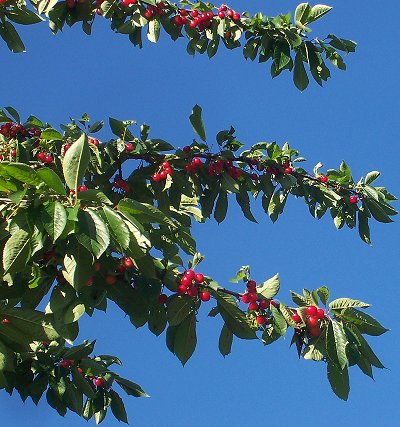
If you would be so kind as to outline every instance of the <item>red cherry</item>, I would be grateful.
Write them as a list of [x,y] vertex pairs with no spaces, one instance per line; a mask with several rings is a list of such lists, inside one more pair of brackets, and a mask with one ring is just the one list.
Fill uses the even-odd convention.
[[306,309],[306,315],[313,316],[317,316],[317,307],[315,306],[308,306]]
[[188,277],[189,277],[190,280],[194,280],[195,276],[195,272],[192,270],[190,269],[188,270],[183,274]]
[[117,281],[117,277],[114,275],[109,274],[105,277],[105,281],[107,285],[114,285]]
[[89,277],[86,282],[87,287],[88,286],[92,286],[94,282],[94,278],[93,277]]
[[46,155],[44,161],[45,163],[50,164],[53,162],[53,157],[50,155]]
[[194,20],[192,20],[189,25],[191,28],[195,28],[197,26],[197,22]]
[[94,385],[98,387],[103,385],[103,381],[105,381],[101,378],[98,377],[93,380]]
[[161,294],[158,296],[158,300],[159,304],[163,305],[166,304],[167,300],[168,300],[168,296],[165,294]]
[[218,17],[222,19],[226,18],[225,17],[225,15],[224,11],[220,10],[218,13]]
[[125,266],[122,264],[118,264],[120,265],[117,265],[116,269],[116,273],[120,274],[124,272],[125,270]]
[[152,20],[153,19],[153,15],[152,11],[148,10],[146,10],[146,13],[145,11],[144,15],[148,20]]
[[252,304],[252,302],[256,302],[258,299],[258,297],[257,293],[253,292],[249,292],[249,300]]
[[122,262],[125,268],[130,269],[134,267],[134,265],[132,259],[129,257],[125,257]]
[[64,368],[67,369],[68,369],[73,365],[74,361],[72,360],[65,359],[67,360],[63,360],[59,362],[59,365]]
[[159,173],[160,179],[161,180],[165,180],[167,176],[167,174],[165,170],[164,170]]
[[194,297],[198,295],[198,291],[196,287],[192,285],[190,285],[187,289],[187,293],[190,297]]
[[232,19],[235,21],[239,21],[240,19],[240,14],[236,12],[236,14],[235,12],[232,16]]
[[306,322],[309,327],[312,328],[316,327],[318,324],[318,317],[316,316],[311,316],[307,318]]
[[99,141],[97,139],[93,138],[89,138],[88,141],[90,143],[96,146],[100,145],[99,144]]
[[44,160],[46,157],[46,153],[42,153],[41,150],[38,154],[38,160],[41,160],[39,161],[44,162]]
[[204,279],[204,275],[201,273],[197,273],[194,278],[195,282],[199,284],[203,283]]
[[232,38],[232,32],[230,31],[226,31],[224,35],[224,38],[227,40]]
[[293,171],[294,170],[290,167],[285,167],[284,172],[287,174],[291,174]]
[[201,166],[203,164],[201,158],[197,157],[194,157],[192,161],[192,164],[198,167],[199,166]]
[[154,173],[151,178],[153,178],[151,179],[155,182],[159,182],[161,179],[161,178],[160,174],[156,173]]
[[325,175],[321,175],[319,178],[320,182],[325,183],[328,181],[328,177]]
[[252,292],[256,291],[256,282],[253,280],[249,280],[247,283],[247,289],[250,291],[248,292]]
[[183,25],[182,18],[180,15],[178,15],[174,17],[174,21],[175,25],[180,26],[182,26]]
[[94,265],[96,273],[97,272],[99,272],[101,268],[101,263],[98,261],[96,261]]
[[86,191],[88,189],[86,185],[82,185],[78,187],[78,192]]
[[358,197],[354,195],[353,195],[349,197],[349,202],[352,204],[357,204],[358,200]]
[[293,313],[291,317],[294,322],[298,323],[302,322],[302,320],[300,316],[296,311],[295,313]]
[[252,173],[250,176],[251,179],[253,180],[257,180],[258,179],[258,175],[256,173]]
[[167,175],[172,175],[173,171],[173,169],[169,167],[168,168],[164,168],[166,169],[164,170]]
[[6,324],[9,323],[9,319],[5,318],[2,320],[2,323]]
[[182,150],[184,153],[187,153],[191,152],[191,147],[189,146],[184,146]]
[[170,168],[170,166],[169,162],[166,161],[162,163],[162,167],[165,169]]
[[187,11],[185,9],[181,9],[179,12],[181,16],[187,16]]
[[267,321],[265,316],[263,315],[258,315],[256,319],[258,324],[261,325],[265,325]]
[[126,151],[128,152],[132,152],[134,149],[134,145],[131,143],[126,143],[125,146]]
[[270,305],[270,300],[268,299],[264,299],[259,302],[259,305],[262,310],[263,309],[268,309]]
[[210,293],[207,291],[203,291],[199,293],[199,295],[200,299],[204,302],[206,302],[210,300]]
[[188,288],[192,283],[192,279],[188,276],[184,275],[181,279],[181,280],[180,284],[187,287],[185,288]]
[[257,311],[259,308],[259,306],[257,302],[250,302],[249,306],[248,307],[249,310],[252,310]]
[[177,288],[177,292],[179,295],[183,295],[186,294],[187,288],[187,286],[180,284]]
[[250,298],[249,293],[244,293],[241,298],[242,302],[246,304],[248,304],[250,302]]
[[235,12],[231,9],[230,8],[227,12],[227,16],[232,17],[234,13]]
[[190,13],[190,15],[194,18],[196,18],[199,14],[200,13],[196,10],[192,10]]
[[308,332],[310,336],[315,337],[319,337],[321,333],[321,331],[319,327],[317,326],[312,328],[308,331]]
[[227,11],[227,6],[226,5],[222,5],[217,9],[220,11]]
[[323,309],[319,308],[317,311],[317,318],[319,319],[323,319],[325,317],[325,313]]

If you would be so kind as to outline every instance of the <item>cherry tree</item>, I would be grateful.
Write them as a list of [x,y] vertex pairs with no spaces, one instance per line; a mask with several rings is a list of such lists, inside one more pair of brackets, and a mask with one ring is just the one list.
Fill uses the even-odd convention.
[[[274,223],[282,213],[290,196],[307,204],[311,215],[318,219],[330,215],[336,227],[355,229],[366,244],[371,244],[369,221],[389,223],[397,212],[391,205],[396,198],[384,187],[374,185],[381,173],[372,170],[357,181],[345,161],[336,168],[324,169],[321,163],[310,169],[303,166],[305,159],[287,144],[260,142],[250,146],[239,141],[234,128],[220,130],[215,137],[218,147],[213,151],[202,119],[202,108],[196,104],[188,117],[196,137],[184,147],[175,147],[162,139],[151,137],[149,125],[142,125],[137,136],[132,129],[135,120],[107,119],[111,138],[99,140],[96,135],[104,126],[103,120],[92,123],[86,114],[57,128],[33,115],[23,119],[12,106],[0,110],[0,192],[2,261],[0,295],[0,388],[11,394],[15,389],[23,400],[30,398],[37,404],[42,397],[62,416],[70,410],[99,424],[110,410],[118,420],[128,422],[120,390],[134,397],[148,396],[141,386],[119,374],[120,358],[109,355],[96,355],[93,340],[76,345],[80,317],[106,310],[110,301],[119,307],[136,327],[145,327],[156,336],[165,333],[167,347],[184,365],[196,349],[197,314],[202,309],[223,320],[218,349],[224,357],[230,353],[233,339],[256,340],[267,346],[290,333],[298,356],[324,363],[333,392],[346,401],[349,391],[349,368],[354,366],[372,378],[372,368],[384,368],[364,336],[379,336],[388,330],[365,311],[370,304],[349,297],[331,298],[327,286],[295,292],[276,300],[280,287],[278,274],[257,284],[248,266],[242,266],[231,282],[243,284],[241,288],[221,286],[201,268],[202,256],[191,233],[192,222],[225,221],[230,201],[238,204],[246,220],[254,221],[250,200],[255,199]],[[142,35],[155,44],[163,30],[173,41],[186,36],[188,54],[206,53],[211,59],[223,45],[229,50],[242,47],[244,58],[270,64],[272,78],[284,71],[292,72],[295,86],[304,91],[312,78],[319,86],[331,76],[330,68],[346,69],[342,54],[355,53],[356,43],[334,35],[310,38],[310,24],[330,12],[330,6],[301,3],[292,14],[270,17],[233,10],[227,5],[185,1],[174,3],[150,0],[94,1],[84,0],[60,2],[56,0],[24,1],[0,0],[0,35],[13,53],[26,50],[15,26],[48,23],[53,33],[81,22],[84,33],[89,34],[96,19],[110,19],[112,31],[126,35],[135,46],[143,47]]]

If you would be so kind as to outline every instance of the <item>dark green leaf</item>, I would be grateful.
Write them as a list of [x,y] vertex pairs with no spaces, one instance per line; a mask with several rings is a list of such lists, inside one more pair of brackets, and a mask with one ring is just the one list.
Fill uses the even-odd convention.
[[202,111],[201,107],[196,104],[193,108],[190,116],[189,119],[192,126],[197,135],[204,141],[206,141],[206,135],[202,118]]

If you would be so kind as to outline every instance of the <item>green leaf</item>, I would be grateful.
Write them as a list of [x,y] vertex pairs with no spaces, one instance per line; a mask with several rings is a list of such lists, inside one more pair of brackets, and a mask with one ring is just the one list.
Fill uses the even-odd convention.
[[221,191],[217,200],[214,212],[214,217],[218,223],[221,223],[225,218],[227,213],[228,207],[228,202],[227,193],[223,191]]
[[41,211],[41,219],[44,227],[46,231],[49,235],[53,243],[61,236],[64,230],[67,223],[67,214],[65,208],[60,202],[56,201],[54,202],[49,202],[43,206],[43,208]]
[[155,43],[158,41],[160,33],[160,22],[156,19],[154,19],[150,21],[149,20],[148,27],[147,37],[149,41]]
[[62,140],[63,138],[63,136],[56,130],[52,128],[45,128],[41,133],[40,138],[46,140],[50,141],[51,140]]
[[31,253],[30,242],[31,237],[30,233],[23,229],[19,229],[14,233],[13,233],[7,241],[3,250],[3,262],[4,274],[9,273],[11,274],[23,271]]
[[82,134],[72,145],[65,154],[62,166],[65,180],[69,188],[75,190],[76,194],[79,185],[80,185],[88,167],[90,159],[90,150],[86,134]]
[[135,397],[149,397],[149,395],[137,384],[131,381],[116,375],[115,380],[126,393]]
[[304,28],[302,24],[306,24],[309,16],[310,16],[312,10],[308,3],[302,3],[297,6],[295,11],[294,18],[296,25],[300,27],[300,28]]
[[128,248],[130,243],[130,239],[129,230],[124,221],[119,214],[114,211],[114,210],[107,206],[103,206],[103,211],[107,220],[111,234],[123,250],[124,249]]
[[185,320],[188,315],[194,311],[194,305],[193,301],[190,297],[184,296],[173,296],[169,301],[167,307],[167,319],[170,326],[174,326],[178,325],[183,322],[184,318]]
[[167,322],[166,312],[164,306],[157,301],[150,307],[148,323],[148,327],[151,332],[157,336],[159,336],[164,330],[166,326]]
[[250,207],[250,201],[249,196],[246,190],[242,188],[241,188],[240,192],[236,194],[236,199],[245,217],[249,220],[253,222],[257,223],[257,221],[251,212]]
[[332,352],[328,352],[328,356],[334,361],[337,362],[341,369],[344,369],[347,363],[346,348],[348,344],[347,337],[343,329],[342,324],[334,320],[328,325],[327,341],[333,339],[335,344],[335,358],[332,358]]
[[368,343],[362,335],[359,330],[356,326],[352,325],[353,326],[350,326],[351,331],[357,338],[358,344],[359,342],[359,346],[358,348],[362,355],[369,363],[378,368],[382,369],[386,368],[385,367],[373,351],[371,347],[370,347]]
[[17,8],[15,9],[6,11],[6,16],[12,21],[19,24],[25,25],[29,25],[37,23],[44,21],[44,19],[39,16],[39,15],[28,9],[25,9]]
[[372,199],[364,199],[363,202],[365,204],[372,215],[377,221],[384,223],[389,223],[394,221],[388,216],[381,204],[376,201]]
[[326,305],[330,295],[329,290],[326,286],[323,286],[317,289],[317,293],[323,304]]
[[221,354],[225,357],[231,353],[231,348],[233,340],[233,335],[229,328],[224,324],[220,334],[219,341],[219,350]]
[[20,37],[14,27],[10,22],[6,21],[0,25],[0,35],[6,43],[8,47],[12,52],[17,53],[25,52],[25,47]]
[[193,311],[189,316],[186,317],[182,323],[180,323],[176,330],[174,340],[174,352],[184,366],[193,353],[195,349],[197,343],[196,328],[196,316]]
[[85,200],[97,202],[102,204],[111,205],[113,204],[110,200],[102,191],[94,189],[88,189],[84,191],[78,192],[77,197],[78,200]]
[[343,400],[347,400],[350,388],[349,383],[348,371],[347,367],[341,369],[334,363],[328,360],[327,367],[327,376],[333,391],[339,398]]
[[16,359],[15,353],[10,349],[2,342],[0,340],[0,373],[4,372],[2,371],[14,372],[15,365]]
[[93,265],[93,255],[83,246],[72,240],[69,245],[63,261],[64,267],[62,274],[71,286],[77,290],[84,286],[88,278],[92,275],[92,271],[87,267]]
[[79,302],[80,301],[74,301],[70,306],[66,308],[65,312],[63,314],[63,323],[65,324],[69,324],[75,322],[77,322],[80,318],[85,312],[85,306],[84,304]]
[[275,307],[271,305],[270,309],[272,313],[273,317],[273,323],[274,329],[278,334],[282,336],[285,335],[287,328],[287,323],[285,319],[282,315]]
[[306,72],[303,61],[302,56],[300,52],[297,52],[295,58],[295,62],[293,76],[293,80],[296,87],[301,91],[305,90],[308,87],[309,83],[309,79]]
[[259,287],[257,287],[257,293],[262,295],[265,298],[270,299],[275,297],[279,291],[280,287],[280,285],[279,274],[277,273],[276,275],[266,281],[262,283],[261,283]]
[[232,296],[218,292],[213,292],[213,295],[217,301],[220,313],[225,322],[227,326],[233,334],[239,338],[244,339],[257,339],[257,336],[255,332],[250,326],[247,321],[245,313],[237,306],[236,302]]
[[78,370],[76,366],[72,365],[71,370],[73,382],[77,389],[79,390],[88,397],[93,399],[96,395],[95,391],[92,386],[84,377]]
[[108,229],[101,217],[92,209],[89,208],[85,210],[80,210],[78,213],[78,223],[77,225],[78,229],[76,236],[79,242],[90,252],[98,259],[103,254],[110,244],[110,237]]
[[368,221],[369,218],[364,209],[359,209],[358,212],[358,229],[360,238],[366,243],[370,245],[371,245],[370,230],[369,226]]
[[361,333],[374,336],[378,336],[388,331],[388,329],[384,328],[378,321],[371,316],[358,310],[354,308],[346,308],[341,312],[340,316],[357,326]]
[[350,307],[359,307],[366,308],[370,307],[370,304],[360,301],[347,298],[340,298],[334,300],[330,302],[329,307],[331,309],[344,309]]
[[127,415],[123,401],[119,395],[114,390],[110,390],[109,393],[111,399],[111,409],[113,414],[118,421],[121,421],[125,423],[128,423],[128,419]]
[[309,15],[307,19],[307,23],[310,23],[315,21],[319,19],[326,14],[332,9],[332,7],[320,4],[317,4],[311,8],[311,12]]
[[62,181],[55,171],[47,167],[41,167],[37,172],[38,177],[49,187],[54,190],[57,194],[65,196],[66,192]]
[[11,163],[6,165],[1,165],[6,171],[9,175],[21,182],[35,186],[36,186],[42,183],[42,180],[38,176],[36,172],[28,165],[23,163]]
[[192,125],[193,129],[198,136],[205,142],[206,140],[206,135],[202,118],[202,108],[196,104],[193,108],[191,114],[189,118],[190,122]]
[[365,178],[365,184],[368,185],[372,183],[374,181],[380,176],[380,172],[376,171],[372,171],[368,173]]

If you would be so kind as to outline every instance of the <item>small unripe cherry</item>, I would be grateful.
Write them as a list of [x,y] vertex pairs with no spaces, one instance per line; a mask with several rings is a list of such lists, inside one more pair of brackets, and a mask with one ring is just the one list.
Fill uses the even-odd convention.
[[187,289],[192,283],[192,279],[189,277],[185,275],[181,278],[181,285],[186,287]]
[[358,197],[355,195],[353,195],[349,197],[349,202],[352,204],[357,204],[358,200]]
[[258,300],[258,296],[256,292],[250,292],[248,293],[249,295],[249,300],[252,304],[252,302],[256,302]]
[[242,302],[246,304],[248,304],[250,302],[250,298],[249,293],[244,293],[241,298]]
[[308,332],[310,336],[315,337],[319,337],[321,333],[321,329],[317,326],[316,326],[312,328],[308,331]]
[[105,280],[106,284],[110,285],[114,285],[117,281],[117,277],[114,275],[108,274],[105,278]]
[[305,311],[306,315],[313,316],[317,316],[317,307],[315,306],[308,306]]
[[124,257],[123,260],[123,264],[125,268],[130,269],[134,267],[134,265],[132,259],[129,257]]
[[268,309],[270,305],[270,300],[268,299],[264,299],[259,302],[259,305],[262,310],[263,309]]
[[179,295],[183,295],[186,294],[187,288],[187,286],[180,284],[177,288],[177,292]]
[[163,305],[167,302],[168,298],[169,297],[165,294],[161,294],[158,296],[158,300],[159,304]]
[[300,316],[296,311],[295,313],[293,313],[291,317],[294,322],[298,323],[302,322],[302,320]]
[[186,273],[185,271],[184,276],[188,277],[190,280],[194,280],[195,276],[195,272],[191,269],[187,270],[186,269]]
[[195,282],[199,284],[203,283],[204,279],[204,275],[201,273],[197,273],[194,278]]
[[210,300],[210,293],[207,291],[201,291],[199,294],[199,299],[200,297],[201,301],[206,302]]
[[259,308],[259,306],[257,302],[250,302],[249,306],[248,304],[248,309],[250,310],[257,311]]
[[86,185],[82,185],[78,187],[78,192],[82,192],[87,190],[88,189]]
[[257,323],[260,325],[265,325],[267,321],[266,317],[263,315],[258,315],[256,319]]
[[319,319],[323,319],[325,317],[325,313],[323,309],[319,308],[318,310],[317,308],[317,318]]
[[325,175],[321,175],[319,178],[320,182],[325,183],[328,181],[328,177]]
[[318,317],[316,316],[311,316],[307,318],[306,322],[309,327],[312,328],[316,327],[318,324]]
[[128,152],[132,152],[134,149],[134,145],[131,143],[126,143],[125,146],[126,151]]
[[246,285],[248,290],[250,291],[248,292],[254,292],[256,289],[256,282],[253,280],[249,280]]
[[198,290],[195,286],[191,285],[187,288],[187,293],[189,297],[194,297],[198,295]]

